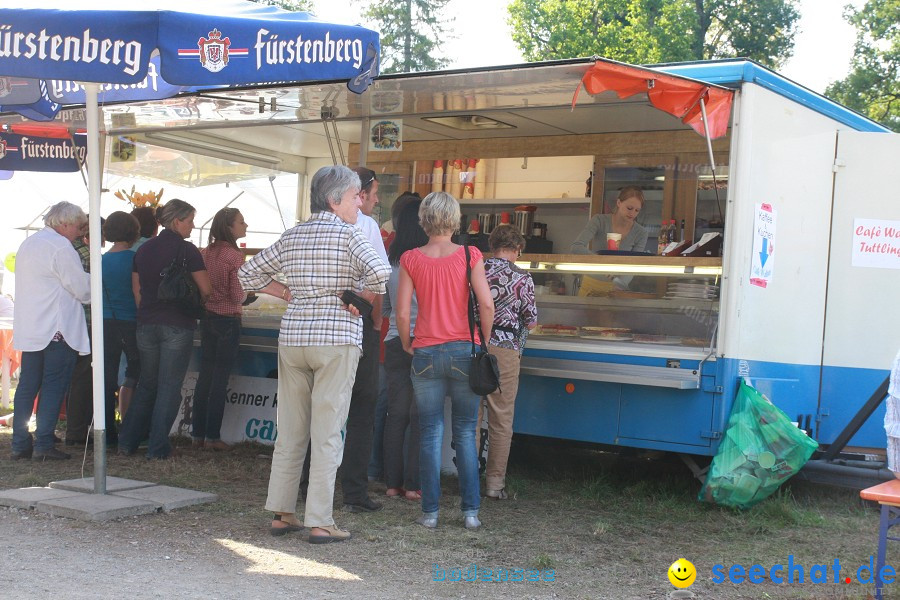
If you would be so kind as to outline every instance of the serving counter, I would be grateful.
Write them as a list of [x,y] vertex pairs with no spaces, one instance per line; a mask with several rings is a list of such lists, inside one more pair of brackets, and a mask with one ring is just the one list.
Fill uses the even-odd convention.
[[536,287],[539,323],[528,339],[522,361],[514,430],[520,433],[616,445],[711,454],[721,434],[722,406],[721,387],[717,385],[716,353],[720,296],[721,259],[647,256],[523,255],[515,264],[531,273]]
[[[680,451],[695,454],[712,454],[723,429],[724,411],[716,355],[720,296],[721,258],[646,257],[575,255],[524,255],[515,263],[532,274],[537,292],[538,326],[528,338],[522,362],[514,430],[519,433],[616,445]],[[243,439],[274,440],[274,408],[277,397],[277,338],[285,302],[268,296],[263,296],[245,308],[239,356],[228,393],[225,428],[234,442]]]

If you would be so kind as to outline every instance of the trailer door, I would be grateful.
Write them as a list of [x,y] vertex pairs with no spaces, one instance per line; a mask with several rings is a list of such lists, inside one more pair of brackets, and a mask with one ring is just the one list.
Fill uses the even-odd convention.
[[[840,131],[837,138],[833,195],[833,203],[822,365],[822,385],[820,389],[818,442],[826,444],[832,442],[884,379],[900,346],[900,183],[897,178],[900,167],[900,134]],[[885,448],[882,405],[850,441],[850,446]]]

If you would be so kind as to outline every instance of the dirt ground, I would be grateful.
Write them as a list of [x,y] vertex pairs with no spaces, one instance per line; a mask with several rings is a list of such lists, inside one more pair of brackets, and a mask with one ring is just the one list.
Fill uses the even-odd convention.
[[[832,565],[837,558],[847,574],[853,574],[876,551],[878,511],[859,500],[857,491],[796,483],[750,511],[738,512],[696,502],[699,484],[675,457],[623,457],[581,448],[517,439],[514,443],[508,486],[514,495],[508,502],[483,500],[480,531],[463,529],[455,478],[445,477],[440,527],[432,532],[414,524],[420,507],[406,500],[383,498],[384,485],[371,484],[372,495],[385,501],[384,511],[361,515],[345,513],[336,504],[335,521],[354,534],[350,542],[320,546],[308,545],[305,532],[274,539],[268,532],[269,515],[263,510],[271,449],[246,443],[226,452],[199,451],[181,445],[179,458],[165,462],[109,456],[108,474],[217,493],[219,502],[171,512],[92,524],[15,509],[0,509],[0,598],[295,598],[506,598],[663,599],[675,591],[665,574],[670,564],[682,556],[693,562],[699,575],[690,590],[696,598],[866,598],[873,585],[813,583],[713,583],[714,565],[762,565],[766,568],[792,560],[810,569],[815,564]],[[0,489],[23,487],[82,476],[82,458],[48,464],[9,460],[9,429],[0,429]],[[496,579],[499,569],[520,570],[523,581],[448,581],[476,575]],[[900,552],[890,549],[888,564],[900,563]],[[88,450],[85,467],[89,475],[93,457]]]

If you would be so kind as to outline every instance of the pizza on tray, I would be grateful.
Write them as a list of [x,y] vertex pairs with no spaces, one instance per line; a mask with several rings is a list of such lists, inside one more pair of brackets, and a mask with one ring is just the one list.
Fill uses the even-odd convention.
[[532,335],[563,336],[577,336],[579,332],[579,327],[556,324],[550,324],[542,325],[538,324],[531,332]]

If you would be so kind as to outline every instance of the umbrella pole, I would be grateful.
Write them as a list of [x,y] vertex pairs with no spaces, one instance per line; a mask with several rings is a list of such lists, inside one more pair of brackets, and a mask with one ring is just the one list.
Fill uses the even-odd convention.
[[92,335],[91,343],[93,382],[94,462],[94,494],[106,494],[106,407],[104,373],[102,267],[100,250],[102,237],[100,218],[101,175],[100,170],[100,132],[97,83],[83,83],[86,95],[87,131],[87,150],[89,205],[90,259]]

